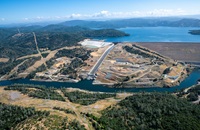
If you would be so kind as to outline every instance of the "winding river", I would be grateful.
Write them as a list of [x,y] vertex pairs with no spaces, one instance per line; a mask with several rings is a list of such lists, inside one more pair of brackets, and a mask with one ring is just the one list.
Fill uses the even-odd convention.
[[8,80],[4,81],[0,81],[0,86],[4,86],[14,84],[18,84],[16,83],[23,84],[28,84],[43,85],[49,87],[53,87],[51,86],[58,88],[64,87],[67,88],[77,88],[91,91],[104,92],[144,92],[142,91],[149,92],[155,92],[153,91],[160,92],[174,92],[181,89],[189,87],[197,83],[197,80],[200,79],[200,69],[195,69],[182,83],[181,81],[180,85],[169,88],[161,88],[157,87],[145,88],[110,88],[100,85],[93,85],[91,80],[83,80],[77,83],[63,82],[52,82],[38,81],[34,81],[27,79]]

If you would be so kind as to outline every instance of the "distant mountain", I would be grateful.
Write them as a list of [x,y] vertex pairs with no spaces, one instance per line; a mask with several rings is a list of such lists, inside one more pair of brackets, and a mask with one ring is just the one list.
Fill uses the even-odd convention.
[[44,32],[64,32],[75,33],[85,31],[91,30],[89,28],[77,26],[66,26],[59,24],[51,24],[53,25],[49,25],[41,28],[35,31]]
[[69,26],[79,26],[91,28],[114,28],[131,27],[155,27],[159,26],[176,27],[200,27],[200,19],[188,18],[180,19],[182,18],[134,18],[132,19],[123,19],[115,20],[97,21],[90,21],[78,20],[68,21],[61,23],[60,24],[60,25]]

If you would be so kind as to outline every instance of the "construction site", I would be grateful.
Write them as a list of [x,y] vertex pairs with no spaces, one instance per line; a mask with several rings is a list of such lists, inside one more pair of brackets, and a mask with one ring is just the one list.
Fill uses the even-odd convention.
[[97,72],[97,77],[94,82],[96,84],[105,84],[110,85],[116,87],[123,87],[124,85],[128,87],[144,87],[159,86],[164,87],[162,86],[168,87],[176,85],[186,77],[187,73],[186,69],[188,66],[182,63],[173,60],[168,57],[163,56],[155,52],[148,49],[142,47],[137,44],[127,43],[121,43],[123,44],[119,44],[115,45],[114,49],[110,52],[100,67]]
[[[42,58],[39,61],[41,66],[37,65],[37,62],[22,73],[17,74],[22,77],[27,75],[31,70],[37,66],[34,77],[31,78],[34,80],[50,81],[69,82],[78,82],[86,79],[90,80],[94,80],[92,84],[101,84],[106,86],[119,88],[124,87],[153,87],[157,86],[162,87],[169,87],[177,85],[189,74],[190,67],[183,62],[177,61],[151,50],[139,45],[138,43],[121,43],[113,44],[115,43],[87,39],[81,42],[80,41],[80,46],[65,47],[52,51],[45,51],[40,54]],[[42,54],[48,52],[47,57],[43,57]]]

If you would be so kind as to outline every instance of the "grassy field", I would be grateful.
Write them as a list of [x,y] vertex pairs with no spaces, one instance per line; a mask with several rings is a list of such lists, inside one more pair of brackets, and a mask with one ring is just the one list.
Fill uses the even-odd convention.
[[[75,120],[77,121],[87,129],[92,130],[90,129],[94,129],[89,120],[85,119],[85,117],[80,113],[89,113],[99,117],[101,116],[101,111],[104,110],[110,106],[116,105],[119,102],[127,97],[132,95],[133,94],[126,93],[116,94],[116,96],[99,100],[92,104],[88,105],[83,105],[76,103],[70,102],[70,101],[67,96],[66,98],[64,95],[61,90],[53,90],[55,91],[61,95],[65,100],[66,101],[62,101],[47,99],[43,99],[35,97],[35,98],[29,96],[25,94],[23,94],[19,91],[13,90],[4,90],[4,87],[0,87],[0,102],[5,104],[21,106],[26,108],[29,107],[34,107],[36,110],[43,111],[45,110],[50,112],[50,116],[47,118],[35,123],[36,124],[31,124],[31,120],[27,120],[23,123],[18,125],[18,128],[24,128],[27,121],[27,123],[31,126],[36,127],[45,126],[45,123],[51,120],[55,120],[52,122],[58,124],[51,124],[56,127],[61,123],[63,119],[67,118],[67,121],[72,123],[72,124],[76,123]],[[90,92],[71,88],[72,89],[65,89],[65,91],[69,93],[73,93],[78,91],[81,93],[88,93],[90,96],[94,92]],[[33,90],[37,90],[37,88],[28,88]]]

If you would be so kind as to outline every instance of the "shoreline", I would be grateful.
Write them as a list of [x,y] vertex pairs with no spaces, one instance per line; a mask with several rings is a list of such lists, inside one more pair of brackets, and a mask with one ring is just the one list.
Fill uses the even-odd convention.
[[[93,81],[92,84],[92,85],[97,86],[101,85],[108,88],[115,89],[113,88],[118,89],[124,89],[139,88],[137,89],[142,88],[172,88],[177,86],[181,84],[181,82],[182,82],[188,77],[189,77],[192,72],[196,70],[199,70],[200,68],[196,67],[192,68],[191,68],[190,72],[188,74],[184,74],[186,75],[180,77],[179,80],[178,79],[172,87],[171,85],[167,87],[156,86],[155,84],[148,84],[150,85],[146,84],[140,85],[135,84],[131,85],[133,86],[125,84],[127,86],[125,87],[120,87],[121,86],[119,82],[119,86],[120,85],[119,87],[115,86],[116,85],[118,84],[110,83],[102,83],[98,81],[92,80],[86,80],[89,81]],[[17,79],[4,80],[0,80],[0,82],[11,81],[19,80],[22,79],[22,80],[24,79],[30,81],[39,82],[43,82],[50,83],[52,82],[57,83],[55,82],[62,83],[67,83],[76,84],[82,82],[80,81],[85,81],[86,79],[75,80],[61,81],[45,80],[32,79],[20,78],[15,78]]]
[[197,80],[200,79],[200,70],[198,69],[196,70],[194,70],[180,85],[173,87],[169,88],[153,87],[153,86],[149,88],[150,87],[136,88],[114,88],[106,87],[102,85],[94,85],[93,86],[92,81],[87,80],[83,80],[77,83],[71,83],[55,82],[49,83],[51,82],[41,82],[33,81],[26,79],[16,80],[12,81],[8,81],[0,82],[0,87],[7,86],[15,84],[28,84],[39,85],[48,87],[63,88],[75,88],[84,90],[88,91],[99,92],[107,92],[111,93],[122,92],[129,92],[133,93],[142,92],[168,92],[172,93],[177,91],[178,90],[186,89],[187,88],[191,86],[196,84]]

